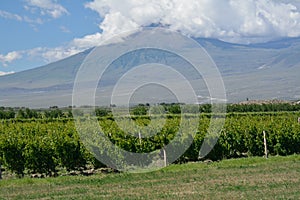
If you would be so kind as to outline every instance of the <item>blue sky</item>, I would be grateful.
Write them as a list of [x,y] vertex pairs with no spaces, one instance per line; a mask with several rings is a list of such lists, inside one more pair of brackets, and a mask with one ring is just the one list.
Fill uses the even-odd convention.
[[300,0],[174,0],[84,0],[80,1],[68,0],[3,0],[0,5],[0,75],[12,72],[16,72],[36,67],[59,60],[97,45],[107,38],[124,31],[132,30],[154,24],[159,24],[189,36],[198,37],[215,38],[229,42],[238,43],[258,43],[290,37],[300,37]]
[[85,8],[83,3],[80,4],[72,3],[72,0],[64,0],[59,3],[66,9],[67,13],[63,13],[55,17],[48,14],[41,15],[39,11],[31,12],[23,7],[27,4],[22,0],[15,0],[13,1],[7,1],[1,5],[1,10],[18,15],[22,18],[29,18],[31,21],[11,19],[4,17],[0,18],[1,27],[6,27],[1,30],[2,37],[0,39],[1,43],[0,52],[11,51],[21,47],[27,49],[33,48],[37,46],[45,46],[49,45],[56,46],[66,41],[71,40],[75,37],[81,37],[89,33],[93,33],[99,30],[97,21],[101,21],[97,14],[89,9]]
[[[66,44],[76,38],[80,38],[93,33],[100,31],[98,26],[101,21],[101,17],[95,12],[85,7],[84,2],[76,3],[72,0],[65,0],[59,1],[59,5],[64,9],[56,14],[51,12],[47,13],[46,9],[39,8],[36,6],[26,7],[31,5],[23,0],[3,1],[0,6],[0,26],[2,27],[0,33],[0,54],[5,55],[11,52],[18,51],[27,51],[41,47],[54,48]],[[4,71],[8,72],[13,71],[19,71],[39,66],[48,62],[47,58],[22,55],[22,58],[11,61],[0,63],[0,71]],[[58,7],[53,9],[60,9]]]

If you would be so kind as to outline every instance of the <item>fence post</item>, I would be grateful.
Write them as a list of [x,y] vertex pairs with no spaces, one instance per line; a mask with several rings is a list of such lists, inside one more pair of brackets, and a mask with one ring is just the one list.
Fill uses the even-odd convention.
[[166,151],[165,147],[163,147],[163,151],[164,161],[164,167],[168,166],[167,165],[167,158]]
[[264,143],[264,148],[266,160],[268,157],[268,153],[267,146],[266,133],[267,132],[263,131]]
[[139,142],[141,146],[142,143],[142,137],[140,132],[140,130],[138,134],[139,138]]

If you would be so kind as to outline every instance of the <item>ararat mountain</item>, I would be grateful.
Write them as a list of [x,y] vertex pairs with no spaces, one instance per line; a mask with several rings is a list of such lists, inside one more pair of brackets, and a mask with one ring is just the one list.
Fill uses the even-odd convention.
[[[227,98],[229,102],[238,102],[247,99],[271,99],[294,100],[300,98],[300,38],[292,38],[261,44],[241,45],[228,43],[213,39],[196,39],[206,50],[219,68],[225,84]],[[40,107],[59,106],[67,106],[72,105],[72,94],[73,86],[77,71],[86,57],[93,50],[92,49],[53,63],[37,68],[0,77],[0,106],[20,106],[40,108]],[[104,96],[109,94],[103,91],[111,89],[114,84],[114,79],[121,76],[123,72],[122,69],[134,66],[141,63],[146,63],[150,60],[162,60],[172,55],[160,54],[155,51],[151,52],[141,52],[129,54],[119,61],[112,64],[112,69],[102,81],[102,90],[97,97],[103,100],[100,104],[109,104],[108,98]],[[169,66],[178,65],[185,68],[185,63],[179,60],[171,59],[172,61],[166,62]],[[164,92],[154,89],[156,94],[161,93],[165,101],[172,101]],[[205,85],[198,84],[198,91],[205,90]],[[202,92],[200,96],[206,97],[210,95],[206,92]],[[146,92],[141,96],[146,96],[150,94]]]

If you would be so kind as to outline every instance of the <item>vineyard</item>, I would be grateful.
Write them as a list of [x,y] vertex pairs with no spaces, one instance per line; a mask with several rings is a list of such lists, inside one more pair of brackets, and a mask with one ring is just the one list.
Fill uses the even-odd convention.
[[[50,176],[57,176],[62,169],[68,171],[88,168],[111,167],[99,162],[91,152],[83,145],[81,136],[77,132],[73,118],[40,119],[36,118],[28,119],[15,119],[3,119],[0,123],[0,162],[4,168],[21,177],[27,174],[41,173]],[[258,113],[230,113],[226,115],[226,121],[217,143],[209,154],[204,158],[199,158],[199,152],[208,129],[211,116],[210,114],[201,114],[200,119],[195,115],[190,115],[188,120],[200,122],[198,128],[195,134],[191,145],[185,153],[174,162],[177,163],[207,159],[216,160],[252,156],[264,156],[263,131],[265,131],[267,135],[268,150],[270,155],[288,155],[300,153],[300,126],[298,119],[300,112],[260,112]],[[178,131],[180,124],[180,118],[175,114],[170,114],[163,125],[159,124],[156,126],[163,126],[154,136],[141,138],[127,135],[118,125],[113,117],[109,116],[103,117],[98,117],[98,121],[101,128],[110,141],[125,150],[132,152],[142,153],[149,152],[159,149],[173,140]],[[145,125],[149,124],[150,120],[148,116],[138,116],[133,118],[138,124]],[[105,153],[105,146],[100,152]]]

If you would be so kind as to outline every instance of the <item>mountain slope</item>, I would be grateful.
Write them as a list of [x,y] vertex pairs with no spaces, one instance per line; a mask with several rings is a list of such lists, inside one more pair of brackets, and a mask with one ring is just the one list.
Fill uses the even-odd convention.
[[57,85],[68,84],[72,83],[76,75],[77,71],[85,57],[89,54],[92,49],[85,51],[78,54],[56,62],[40,67],[33,69],[20,72],[14,74],[10,74],[2,77],[0,77],[0,89],[9,88],[13,88],[32,89],[49,87]]
[[[196,39],[206,50],[217,65],[223,77],[227,94],[227,98],[231,102],[243,101],[247,98],[254,99],[296,99],[300,98],[300,79],[298,78],[300,73],[300,38],[295,38],[271,42],[263,44],[241,45],[228,43],[212,39]],[[72,105],[72,90],[75,77],[78,70],[85,57],[90,53],[91,49],[86,51],[62,60],[37,68],[21,72],[0,77],[0,106],[17,106],[40,107],[48,107],[53,105],[64,106]],[[173,55],[163,54],[153,51],[144,52],[130,53],[113,64],[102,81],[102,86],[108,90],[113,86],[117,78],[121,76],[125,71],[136,65],[151,62],[158,61],[167,65],[176,67],[185,66],[184,62],[173,57]],[[197,90],[201,91],[206,89],[204,84],[196,84]],[[192,70],[183,68],[182,72],[187,74],[193,74]],[[97,96],[104,96],[110,93],[100,93]],[[202,96],[207,96],[208,94],[204,92]],[[145,74],[150,73],[145,70]]]

